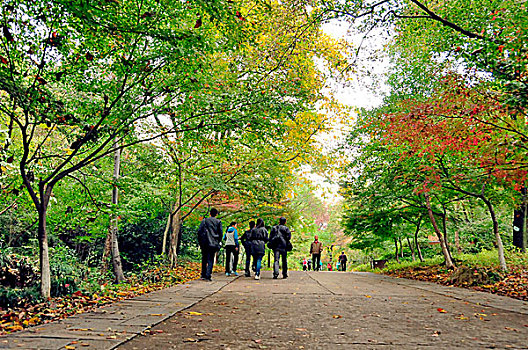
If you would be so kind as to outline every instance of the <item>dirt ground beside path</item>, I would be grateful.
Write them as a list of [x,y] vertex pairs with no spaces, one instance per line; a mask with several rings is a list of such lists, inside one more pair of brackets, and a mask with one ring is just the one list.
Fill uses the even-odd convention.
[[428,290],[398,284],[396,279],[380,279],[368,274],[329,272],[292,272],[287,280],[272,280],[270,272],[264,272],[260,281],[242,277],[188,309],[154,327],[144,336],[138,336],[118,349],[317,349],[426,349],[443,348],[448,349],[471,348],[528,349],[528,316],[499,308],[483,306]]

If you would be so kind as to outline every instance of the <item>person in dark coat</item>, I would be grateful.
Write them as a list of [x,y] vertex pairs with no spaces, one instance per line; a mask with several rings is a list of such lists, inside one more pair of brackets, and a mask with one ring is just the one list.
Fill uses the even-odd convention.
[[348,261],[347,257],[344,252],[342,252],[338,259],[340,263],[341,271],[346,271],[347,259]]
[[251,276],[250,272],[251,260],[251,245],[248,238],[251,231],[255,226],[255,222],[250,220],[249,225],[249,230],[245,231],[243,235],[241,236],[240,240],[245,250],[246,257],[245,270],[245,277],[249,277]]
[[258,280],[260,279],[260,274],[262,259],[265,253],[266,243],[268,240],[268,233],[265,227],[263,219],[257,219],[256,228],[252,229],[249,235],[249,239],[251,246],[251,250],[253,258],[256,262],[256,270],[255,279]]
[[210,212],[210,217],[203,219],[200,224],[198,231],[198,240],[200,248],[202,252],[202,265],[201,278],[202,280],[211,281],[211,278],[215,255],[220,249],[220,244],[222,236],[222,224],[220,220],[216,218],[218,212],[214,207]]
[[288,276],[287,258],[288,246],[291,246],[290,239],[291,241],[291,232],[287,226],[285,226],[286,220],[283,216],[279,220],[279,224],[273,227],[270,233],[268,246],[273,250],[274,254],[274,262],[273,279],[277,279],[279,274],[279,260],[281,260],[282,270],[282,276],[285,280]]

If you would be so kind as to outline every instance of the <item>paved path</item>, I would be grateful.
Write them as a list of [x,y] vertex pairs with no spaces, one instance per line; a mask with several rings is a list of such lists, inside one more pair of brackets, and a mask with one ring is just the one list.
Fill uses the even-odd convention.
[[292,272],[287,280],[272,280],[269,272],[265,272],[261,281],[241,277],[218,292],[156,326],[152,335],[138,337],[120,346],[119,350],[158,349],[409,349],[467,349],[500,348],[528,349],[528,303],[483,293],[419,282],[369,274],[330,272]]
[[0,348],[47,349],[64,349],[68,347],[79,349],[248,349],[422,349],[499,348],[528,349],[528,303],[484,293],[426,283],[371,274],[330,272],[299,272],[293,271],[287,280],[272,280],[269,272],[264,272],[260,281],[242,277],[231,279],[217,275],[214,282],[196,281],[102,308],[95,312],[76,316],[60,322],[38,327],[0,339]]
[[100,308],[93,312],[76,315],[60,321],[30,328],[24,331],[14,333],[8,336],[0,337],[0,349],[47,349],[111,349],[140,334],[147,334],[151,326],[155,325],[167,319],[179,311],[188,308],[221,289],[234,280],[220,275],[212,282],[195,281],[151,293],[135,298],[122,301]]

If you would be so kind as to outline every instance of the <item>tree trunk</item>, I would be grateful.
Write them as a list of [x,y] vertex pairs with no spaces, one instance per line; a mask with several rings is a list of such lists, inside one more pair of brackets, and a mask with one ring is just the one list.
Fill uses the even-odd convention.
[[501,237],[498,228],[498,224],[494,210],[491,202],[483,196],[481,198],[487,206],[493,223],[493,231],[495,235],[498,252],[499,261],[501,270],[505,272],[507,271],[507,267],[504,254],[504,249]]
[[420,220],[418,222],[416,230],[414,236],[414,241],[416,249],[416,250],[418,253],[419,258],[422,263],[423,261],[423,256],[418,241],[418,234],[420,229],[421,223],[421,217]]
[[428,211],[428,215],[433,226],[435,232],[440,242],[441,248],[445,259],[445,263],[447,268],[453,268],[455,267],[453,263],[443,236],[439,229],[432,210],[429,195],[425,193],[426,204]]
[[521,249],[522,253],[526,252],[527,244],[527,237],[528,235],[526,230],[527,228],[527,208],[528,204],[527,195],[527,191],[524,187],[521,189],[522,197],[522,201],[518,209],[514,209],[513,226],[513,245]]
[[398,238],[398,239],[400,246],[400,257],[403,258],[404,258],[404,256],[403,243],[401,238]]
[[112,236],[109,232],[106,236],[105,242],[102,259],[101,262],[101,271],[103,272],[103,276],[108,270],[108,263],[110,258],[111,252]]
[[180,235],[181,223],[181,212],[177,203],[175,206],[176,212],[171,213],[172,218],[171,219],[171,232],[169,252],[169,262],[171,267],[175,267],[177,262],[178,252],[178,244]]
[[454,232],[455,238],[455,246],[457,250],[457,251],[460,255],[462,252],[462,250],[460,244],[460,238],[458,230],[455,230],[455,234]]
[[396,262],[400,263],[399,262],[398,245],[398,241],[396,237],[394,238],[395,248],[395,256]]
[[[125,281],[120,255],[118,244],[118,218],[115,214],[111,214],[110,227],[109,233],[110,237],[110,242],[112,259],[112,263],[116,282],[120,283]],[[113,187],[112,194],[112,203],[114,207],[117,207],[119,197],[119,193],[118,189],[117,182],[120,176],[120,166],[121,150],[118,148],[117,141],[114,145],[114,175],[113,173],[115,183]]]
[[415,254],[413,247],[409,238],[410,237],[405,238],[407,239],[408,245],[411,251],[412,259],[414,261],[416,261]]
[[166,226],[163,234],[162,247],[162,253],[161,251],[162,256],[165,256],[166,254],[167,239],[169,231],[171,226],[172,210],[170,210],[168,215],[167,220]]
[[[45,204],[41,204],[41,208],[38,208],[38,215],[39,219],[38,226],[39,254],[40,267],[41,277],[41,289],[40,287],[41,296],[46,299],[51,297],[51,278],[49,258],[49,253],[47,233],[47,209]],[[46,202],[48,201],[42,198],[42,202]]]

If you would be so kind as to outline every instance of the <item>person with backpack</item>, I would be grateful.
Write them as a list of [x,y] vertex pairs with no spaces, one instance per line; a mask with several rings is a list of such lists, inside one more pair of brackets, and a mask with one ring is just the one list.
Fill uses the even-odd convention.
[[251,260],[251,245],[248,238],[251,231],[255,226],[255,222],[250,220],[249,225],[249,230],[246,230],[242,236],[241,236],[240,240],[244,248],[246,256],[245,267],[245,277],[249,277],[251,276],[250,272]]
[[[226,276],[230,276],[232,274],[238,277],[237,269],[239,253],[239,248],[238,233],[236,228],[238,223],[232,222],[223,237],[223,239],[225,242],[225,250],[226,254],[225,269]],[[231,262],[234,264],[231,267]],[[233,262],[231,257],[233,256]]]
[[322,243],[318,241],[318,235],[314,236],[314,242],[311,243],[310,254],[312,254],[312,259],[313,267],[314,271],[319,271],[321,266],[321,262],[320,260],[323,249]]
[[263,219],[258,218],[256,224],[256,228],[252,229],[249,235],[249,239],[251,246],[251,251],[253,258],[256,263],[255,280],[260,280],[260,275],[262,259],[265,253],[266,243],[268,240],[268,233],[265,227]]
[[215,254],[220,250],[220,243],[222,235],[222,224],[220,220],[216,218],[218,210],[213,207],[210,211],[210,217],[203,219],[200,224],[198,231],[198,240],[202,255],[202,260],[201,279],[207,281],[211,281],[212,272],[214,261]]
[[279,274],[279,260],[281,260],[282,270],[282,276],[284,280],[288,277],[287,256],[287,252],[292,250],[291,237],[291,232],[287,226],[285,226],[286,222],[286,218],[282,217],[279,220],[279,224],[273,227],[270,233],[268,247],[273,250],[274,256],[274,262],[273,279],[277,279]]

